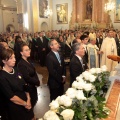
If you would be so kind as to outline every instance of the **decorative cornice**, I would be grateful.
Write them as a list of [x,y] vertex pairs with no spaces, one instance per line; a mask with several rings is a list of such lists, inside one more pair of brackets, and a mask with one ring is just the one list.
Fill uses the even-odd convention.
[[2,10],[6,10],[13,11],[17,11],[17,8],[15,7],[10,6],[6,6],[0,5],[0,8],[2,8]]

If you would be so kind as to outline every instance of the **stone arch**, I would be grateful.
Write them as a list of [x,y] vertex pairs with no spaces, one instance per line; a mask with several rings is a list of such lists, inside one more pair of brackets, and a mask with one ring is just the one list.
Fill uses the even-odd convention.
[[14,25],[10,24],[9,23],[6,27],[6,31],[9,32],[14,32],[15,30],[15,29]]
[[41,31],[48,31],[48,24],[46,22],[42,22],[41,25]]

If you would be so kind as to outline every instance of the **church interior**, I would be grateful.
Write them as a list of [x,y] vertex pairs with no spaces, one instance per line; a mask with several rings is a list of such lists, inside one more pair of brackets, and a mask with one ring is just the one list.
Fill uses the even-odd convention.
[[[111,30],[111,29],[117,33],[118,37],[118,44],[120,45],[120,0],[0,0],[0,34],[15,33],[16,32],[24,34],[33,34],[38,32],[38,33],[42,31],[44,34],[47,33],[56,31],[75,31],[77,34],[80,30],[80,34],[84,31],[91,31],[91,33],[101,31],[107,31]],[[50,98],[49,87],[47,86],[47,82],[49,74],[45,65],[44,67],[40,65],[39,66],[39,62],[37,54],[35,57],[36,57],[33,64],[34,64],[36,71],[40,81],[40,85],[37,89],[38,100],[35,106],[34,110],[35,116],[38,120],[44,116],[44,115],[50,108],[49,103],[50,105]],[[110,80],[112,81],[111,86],[109,92],[107,106],[109,106],[112,112],[110,113],[110,117],[102,120],[120,120],[120,81],[119,83],[120,77],[118,72],[118,75],[115,71],[111,71],[110,70],[111,74]],[[70,80],[69,63],[69,59],[66,59],[65,64],[66,62],[66,83],[64,84],[65,92],[69,87]],[[114,54],[120,56],[120,47],[119,45],[118,48],[118,54]],[[114,82],[113,83],[114,80],[118,80]],[[44,120],[48,120],[50,119],[46,119]],[[104,48],[103,51],[104,53]],[[117,70],[120,68],[116,69]]]

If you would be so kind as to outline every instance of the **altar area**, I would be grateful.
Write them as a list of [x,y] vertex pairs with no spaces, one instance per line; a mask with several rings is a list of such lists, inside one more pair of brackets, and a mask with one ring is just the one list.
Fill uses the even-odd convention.
[[105,13],[104,7],[105,3],[109,1],[105,0],[99,0],[101,1],[97,0],[72,0],[73,2],[73,10],[71,15],[71,19],[69,23],[69,28],[71,29],[78,30],[83,28],[87,29],[92,28],[100,28],[98,29],[103,28],[109,28],[113,27],[111,23],[111,19],[109,14],[106,11]]
[[[108,91],[106,95],[106,105],[110,110],[111,111],[107,119],[100,119],[103,120],[120,120],[120,107],[119,103],[120,99],[119,96],[120,98],[119,94],[120,96],[120,82],[115,80],[119,80],[120,78],[119,72],[115,71],[112,71],[110,75],[109,79],[111,82],[111,84]],[[34,111],[37,118],[42,118],[46,112],[50,109],[49,106],[50,102],[49,97],[49,90],[48,86],[42,83],[42,82],[41,80],[41,85],[38,89],[38,101],[35,108],[35,111]],[[67,85],[66,87],[68,88],[69,84],[67,82],[66,86]],[[39,77],[41,79],[42,79],[40,74]]]

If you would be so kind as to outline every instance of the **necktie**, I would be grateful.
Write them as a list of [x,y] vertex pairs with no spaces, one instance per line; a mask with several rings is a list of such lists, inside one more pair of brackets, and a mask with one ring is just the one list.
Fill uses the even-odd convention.
[[83,59],[79,60],[81,61],[81,64],[84,71],[84,68]]
[[43,38],[41,36],[40,38],[43,43]]
[[57,58],[60,64],[61,64],[61,60],[58,52],[57,51],[56,56]]

